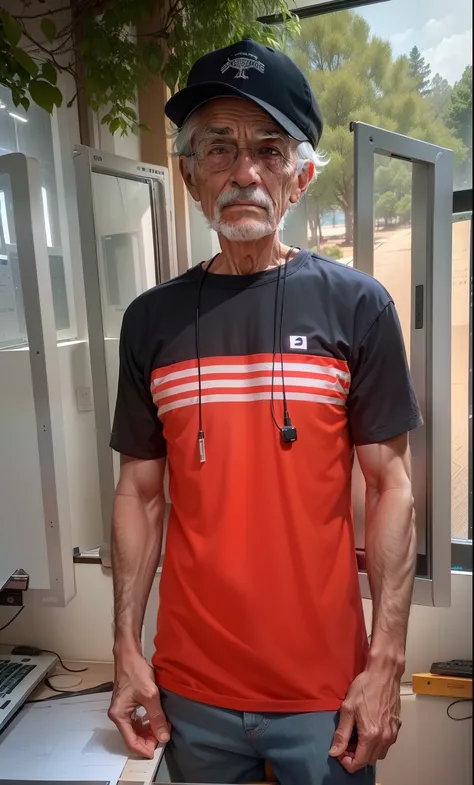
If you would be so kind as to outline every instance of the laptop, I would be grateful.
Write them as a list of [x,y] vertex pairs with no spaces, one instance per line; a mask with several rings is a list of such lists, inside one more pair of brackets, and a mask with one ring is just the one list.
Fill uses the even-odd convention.
[[40,654],[35,657],[0,653],[0,731],[21,707],[35,688],[54,668],[58,658],[51,654]]

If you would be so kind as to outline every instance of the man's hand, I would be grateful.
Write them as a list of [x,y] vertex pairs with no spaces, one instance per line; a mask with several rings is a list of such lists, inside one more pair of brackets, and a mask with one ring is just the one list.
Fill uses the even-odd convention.
[[[339,725],[334,734],[333,745],[329,752],[332,757],[337,757],[344,768],[350,773],[354,773],[368,765],[375,765],[376,761],[384,759],[391,745],[396,741],[401,724],[400,717],[400,680],[398,676],[374,670],[364,670],[353,682],[341,707]],[[355,725],[357,729],[358,739],[355,750],[347,749]]]
[[[155,682],[153,669],[148,664],[141,654],[137,653],[117,661],[115,685],[108,716],[116,725],[129,749],[133,752],[145,758],[152,759],[158,742],[164,743],[170,740],[169,727],[161,706],[158,687]],[[143,707],[146,711],[146,718],[142,719],[136,717],[135,713],[138,707]]]

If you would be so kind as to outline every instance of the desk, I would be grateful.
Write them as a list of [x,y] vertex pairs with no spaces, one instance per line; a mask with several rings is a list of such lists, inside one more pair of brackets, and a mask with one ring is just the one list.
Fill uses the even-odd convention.
[[[150,760],[136,759],[131,756],[125,765],[118,785],[149,785],[153,783],[157,768],[157,760]],[[67,666],[73,668],[88,667],[87,671],[81,673],[82,683],[70,691],[90,688],[105,682],[113,681],[114,673],[113,663],[101,663],[75,662],[65,661]],[[43,684],[38,686],[32,694],[30,699],[45,699],[58,695]],[[55,673],[65,675],[64,671],[59,664]]]

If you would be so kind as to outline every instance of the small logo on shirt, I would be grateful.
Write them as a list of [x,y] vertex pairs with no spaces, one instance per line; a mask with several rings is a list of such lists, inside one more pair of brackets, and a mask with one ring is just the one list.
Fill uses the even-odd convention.
[[290,336],[290,348],[293,349],[307,350],[307,336]]

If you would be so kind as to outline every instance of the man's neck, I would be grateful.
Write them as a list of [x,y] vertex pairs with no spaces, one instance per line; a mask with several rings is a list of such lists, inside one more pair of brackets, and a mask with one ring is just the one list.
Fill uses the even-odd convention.
[[256,241],[246,242],[229,241],[219,234],[221,251],[211,268],[211,273],[231,275],[249,275],[277,267],[284,263],[289,247],[280,243],[277,233]]

